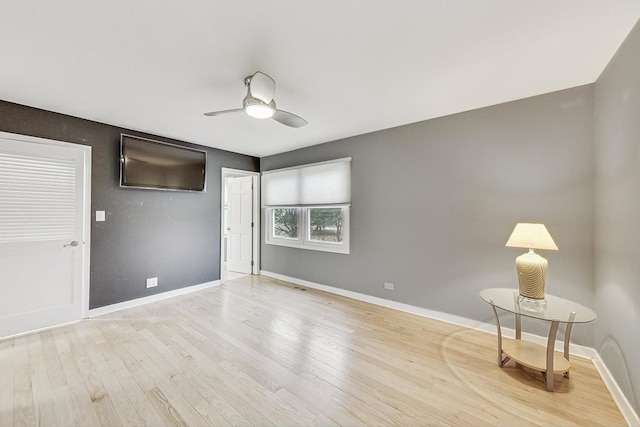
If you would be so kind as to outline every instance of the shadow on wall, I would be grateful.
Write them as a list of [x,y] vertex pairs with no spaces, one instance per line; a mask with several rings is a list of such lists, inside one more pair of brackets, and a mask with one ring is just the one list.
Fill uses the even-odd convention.
[[607,335],[598,349],[598,352],[620,388],[626,397],[630,397],[630,402],[637,412],[640,405],[635,394],[629,371],[627,367],[628,365],[620,346],[616,340],[611,335]]

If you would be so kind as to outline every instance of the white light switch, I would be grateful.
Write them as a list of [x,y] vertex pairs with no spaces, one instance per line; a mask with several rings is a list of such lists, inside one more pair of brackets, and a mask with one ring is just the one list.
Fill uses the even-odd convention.
[[99,222],[105,221],[105,211],[96,211],[96,221]]

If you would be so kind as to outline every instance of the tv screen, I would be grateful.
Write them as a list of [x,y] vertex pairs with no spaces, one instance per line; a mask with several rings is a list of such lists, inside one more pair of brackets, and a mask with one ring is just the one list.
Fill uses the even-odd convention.
[[144,139],[122,134],[121,138],[120,151],[120,186],[147,189],[205,192],[206,152],[194,149]]

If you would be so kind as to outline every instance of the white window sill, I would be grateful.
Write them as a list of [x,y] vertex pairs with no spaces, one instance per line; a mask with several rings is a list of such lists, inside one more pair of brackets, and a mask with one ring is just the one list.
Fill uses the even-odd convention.
[[348,245],[342,244],[327,244],[311,242],[300,243],[299,241],[294,241],[290,242],[283,239],[284,240],[269,240],[264,243],[269,245],[282,246],[302,249],[318,251],[335,253],[344,254],[349,254],[350,252]]

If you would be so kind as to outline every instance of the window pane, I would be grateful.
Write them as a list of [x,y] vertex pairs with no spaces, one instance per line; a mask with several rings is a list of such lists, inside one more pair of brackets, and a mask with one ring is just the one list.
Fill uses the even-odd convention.
[[309,208],[309,240],[315,241],[330,242],[338,243],[342,242],[343,224],[343,208]]
[[278,238],[297,239],[298,237],[298,208],[289,208],[285,209],[281,208],[272,208],[273,228],[273,236]]

